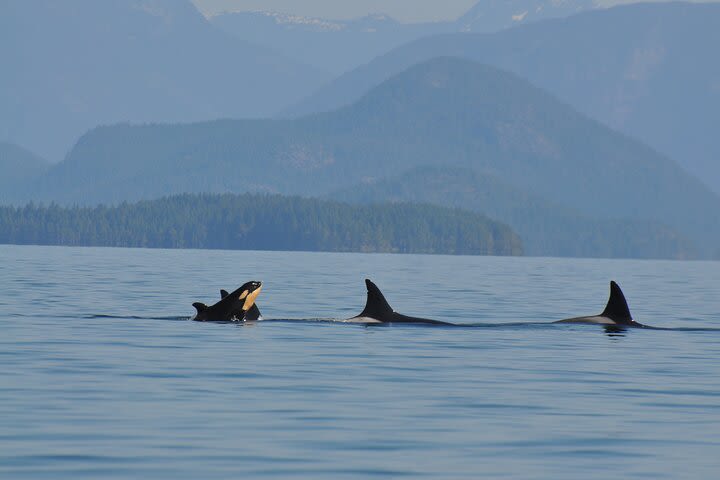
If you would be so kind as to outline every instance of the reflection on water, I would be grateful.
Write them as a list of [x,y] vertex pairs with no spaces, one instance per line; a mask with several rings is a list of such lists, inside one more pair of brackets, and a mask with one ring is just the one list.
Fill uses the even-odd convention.
[[612,325],[605,325],[604,328],[606,334],[610,337],[624,337],[628,329],[622,326]]

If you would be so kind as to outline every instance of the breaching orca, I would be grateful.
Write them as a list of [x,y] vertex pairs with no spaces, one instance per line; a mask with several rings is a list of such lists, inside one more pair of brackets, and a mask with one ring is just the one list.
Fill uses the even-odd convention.
[[348,323],[378,324],[397,323],[431,324],[446,325],[451,325],[450,323],[434,320],[406,316],[398,313],[394,312],[377,286],[368,279],[366,279],[367,293],[366,305],[361,314],[355,317],[345,320]]
[[195,321],[216,321],[220,322],[237,321],[247,321],[252,320],[255,315],[253,312],[253,306],[259,318],[259,311],[255,305],[255,300],[259,294],[262,288],[262,282],[252,281],[245,284],[235,291],[229,294],[221,290],[222,299],[217,303],[211,306],[208,306],[202,303],[193,303],[198,313],[191,319]]
[[634,321],[629,310],[624,294],[616,282],[611,281],[610,286],[610,296],[606,308],[601,314],[594,316],[579,317],[562,320],[554,323],[565,323],[594,324],[610,326],[629,327],[645,328],[646,326]]

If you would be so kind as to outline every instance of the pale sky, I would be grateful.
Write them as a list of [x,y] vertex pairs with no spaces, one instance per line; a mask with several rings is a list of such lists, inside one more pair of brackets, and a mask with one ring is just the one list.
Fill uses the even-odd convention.
[[[272,11],[332,19],[341,19],[361,17],[371,13],[385,13],[400,21],[409,22],[452,20],[458,18],[480,0],[192,0],[205,15],[210,15],[223,11],[235,11],[258,10]],[[598,4],[605,6],[624,3],[630,3],[638,0],[597,0]],[[720,1],[720,0],[703,0],[707,1]]]

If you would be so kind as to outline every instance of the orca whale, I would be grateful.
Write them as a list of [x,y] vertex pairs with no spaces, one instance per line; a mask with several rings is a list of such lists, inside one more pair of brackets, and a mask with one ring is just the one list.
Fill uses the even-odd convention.
[[452,325],[450,323],[429,319],[406,316],[395,312],[386,300],[379,288],[370,280],[366,278],[367,296],[366,304],[362,313],[355,317],[345,320],[346,323],[379,324],[399,323],[414,324],[425,324]]
[[[219,322],[242,321],[247,321],[251,320],[248,315],[252,310],[255,305],[255,300],[261,291],[262,287],[262,282],[252,281],[246,283],[232,293],[225,295],[221,292],[222,299],[211,307],[199,302],[193,304],[198,313],[191,320],[198,321],[215,321]],[[259,309],[257,313],[259,317]]]
[[601,314],[593,316],[576,317],[555,322],[553,323],[595,324],[600,325],[626,327],[647,328],[646,326],[634,321],[631,314],[624,295],[618,284],[614,281],[610,282],[610,296],[605,309]]
[[[244,321],[255,321],[262,320],[262,316],[258,307],[256,303],[253,303],[252,307],[246,312],[244,317]],[[221,299],[223,299],[230,295],[225,289],[221,289],[220,294],[221,292]]]

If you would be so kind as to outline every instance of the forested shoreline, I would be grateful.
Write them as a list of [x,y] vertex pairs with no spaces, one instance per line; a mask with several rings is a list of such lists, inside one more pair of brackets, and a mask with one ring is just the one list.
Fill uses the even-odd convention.
[[288,196],[256,194],[231,195],[185,194],[154,200],[108,206],[88,207],[28,204],[20,207],[0,206],[0,243],[75,246],[309,251],[408,253],[474,255],[522,255],[521,239],[508,227],[478,214],[458,209],[402,203],[365,206],[355,206],[339,202]]

